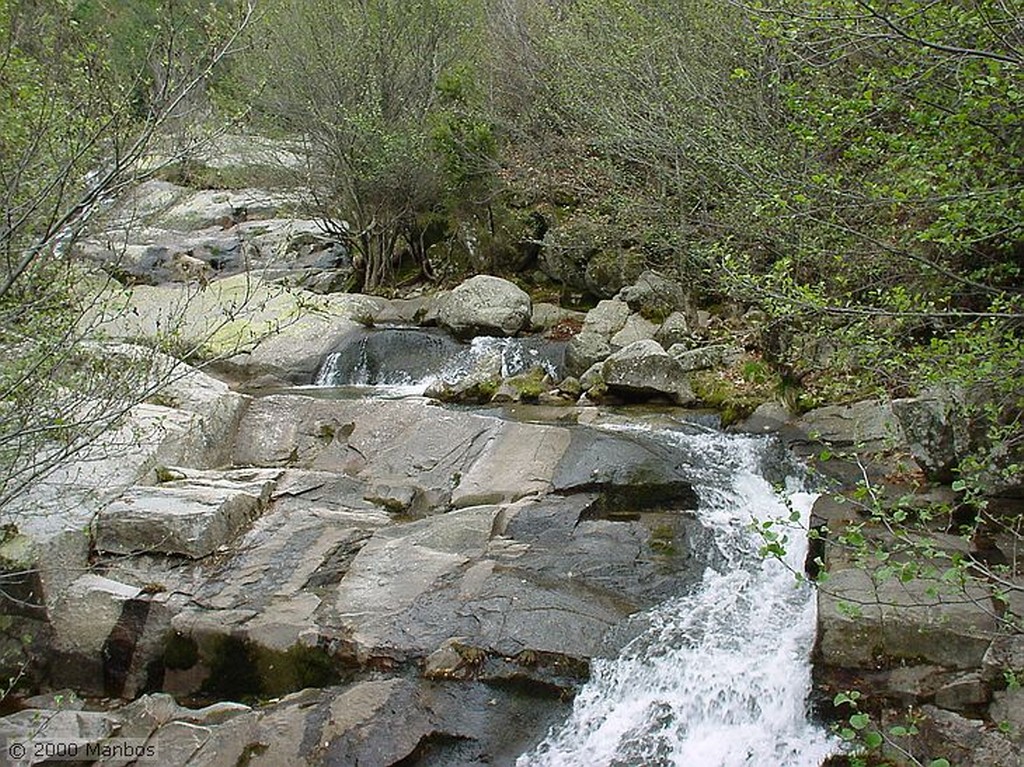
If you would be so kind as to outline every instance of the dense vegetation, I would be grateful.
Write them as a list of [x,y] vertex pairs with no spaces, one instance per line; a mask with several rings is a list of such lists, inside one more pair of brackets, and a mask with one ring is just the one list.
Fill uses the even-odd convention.
[[[607,297],[645,268],[659,268],[698,288],[705,302],[740,301],[767,311],[768,322],[758,344],[799,404],[884,393],[899,397],[934,388],[973,393],[974,416],[999,433],[977,445],[1011,455],[1018,446],[1024,358],[1020,344],[1024,258],[1024,124],[1024,8],[1007,0],[931,3],[918,0],[824,0],[757,3],[652,0],[326,3],[319,0],[274,0],[251,33],[256,44],[233,67],[234,99],[246,102],[259,129],[306,137],[319,214],[363,256],[365,290],[381,290],[410,275],[403,262],[430,278],[456,278],[474,270],[513,274],[540,289],[552,277],[561,293]],[[977,455],[972,466],[978,476],[988,460]]]

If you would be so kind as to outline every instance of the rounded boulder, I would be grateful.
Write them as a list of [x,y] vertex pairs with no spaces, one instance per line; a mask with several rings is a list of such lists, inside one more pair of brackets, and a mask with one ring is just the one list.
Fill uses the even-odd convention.
[[459,338],[470,338],[483,335],[512,336],[529,326],[532,308],[531,300],[525,292],[509,281],[488,275],[479,275],[464,282],[452,290],[440,310],[438,320],[440,325]]

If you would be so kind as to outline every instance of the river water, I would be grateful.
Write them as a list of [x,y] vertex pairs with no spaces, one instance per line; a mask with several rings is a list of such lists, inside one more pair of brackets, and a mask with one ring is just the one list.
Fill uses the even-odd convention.
[[798,583],[794,573],[802,570],[807,541],[799,535],[790,541],[785,563],[759,556],[761,539],[752,528],[754,523],[799,512],[805,521],[814,498],[790,478],[787,489],[777,492],[764,476],[769,443],[766,439],[718,434],[690,436],[671,431],[658,436],[686,443],[686,452],[703,454],[708,460],[698,487],[700,521],[712,531],[717,553],[696,590],[660,605],[641,618],[645,627],[615,658],[593,661],[591,679],[577,697],[569,720],[553,730],[535,750],[518,758],[517,767],[817,767],[839,748],[823,729],[808,718],[807,701],[811,683],[809,655],[815,634],[815,600],[812,588]]
[[[636,617],[630,639],[615,657],[593,660],[590,680],[579,693],[568,721],[554,728],[535,749],[519,757],[516,767],[817,767],[840,747],[808,714],[807,702],[811,687],[810,652],[814,642],[817,608],[812,588],[798,580],[806,555],[806,535],[792,535],[784,562],[761,556],[756,524],[798,513],[804,529],[815,496],[803,488],[797,467],[770,438],[730,435],[693,425],[687,430],[621,425],[603,427],[645,431],[645,436],[667,441],[687,459],[699,500],[698,521],[708,529],[714,550],[701,555],[709,563],[697,587]],[[465,374],[489,355],[499,355],[504,376],[541,364],[555,374],[560,361],[542,347],[527,347],[512,339],[479,339],[470,345],[459,345],[440,334],[392,329],[365,333],[327,359],[316,381],[321,386],[367,386],[401,395],[419,394],[432,381]]]

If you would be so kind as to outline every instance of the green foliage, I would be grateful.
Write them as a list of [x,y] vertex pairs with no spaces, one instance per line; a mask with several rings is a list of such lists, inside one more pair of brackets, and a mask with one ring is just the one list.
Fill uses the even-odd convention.
[[309,177],[316,200],[315,211],[360,255],[364,271],[363,289],[372,291],[388,286],[396,277],[400,251],[407,250],[429,277],[431,273],[421,222],[453,200],[485,196],[497,142],[489,126],[475,111],[480,98],[475,89],[471,55],[476,49],[481,9],[474,3],[439,2],[419,3],[384,0],[362,3],[336,3],[323,0],[280,0],[270,3],[257,34],[259,41],[235,73],[245,87],[258,91],[255,113],[262,125],[308,139]]
[[[647,263],[683,267],[691,280],[703,280],[704,251],[690,244],[717,231],[717,211],[736,222],[749,192],[749,163],[771,162],[771,135],[758,116],[769,95],[759,77],[733,77],[733,73],[750,65],[757,55],[744,13],[734,5],[696,0],[684,2],[617,2],[581,2],[561,7],[537,43],[537,55],[547,64],[544,93],[550,101],[549,156],[526,155],[527,162],[545,169],[548,177],[570,183],[572,204],[587,218],[607,221],[616,241],[640,252]],[[525,181],[536,183],[532,174]]]
[[[215,6],[179,3],[146,3],[155,15],[137,23],[131,43],[145,49],[147,67],[158,66],[161,84],[141,102],[134,88],[146,75],[114,55],[115,42],[97,3],[76,3],[57,0],[0,0],[0,198],[3,208],[0,233],[0,508],[29,488],[60,463],[81,453],[102,433],[116,427],[133,403],[145,398],[146,389],[135,388],[149,376],[149,360],[106,360],[84,341],[90,329],[84,318],[98,308],[105,280],[73,260],[74,241],[107,201],[139,177],[142,158],[225,53],[207,36],[193,46],[185,43],[200,28],[208,35],[224,17],[212,13]],[[111,5],[108,10],[120,19],[134,19],[135,10]]]

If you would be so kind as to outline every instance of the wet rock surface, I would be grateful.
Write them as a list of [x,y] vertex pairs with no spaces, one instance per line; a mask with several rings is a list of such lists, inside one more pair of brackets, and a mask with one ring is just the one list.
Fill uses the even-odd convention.
[[[284,394],[242,400],[224,469],[195,468],[186,461],[160,461],[151,475],[142,470],[97,506],[93,523],[82,517],[79,536],[92,529],[92,559],[80,553],[83,574],[66,587],[46,582],[41,610],[55,622],[51,671],[88,694],[132,697],[159,690],[189,704],[286,698],[265,706],[222,705],[196,712],[154,695],[103,713],[106,730],[83,734],[94,741],[134,733],[172,763],[215,764],[244,758],[248,764],[507,764],[535,742],[589,675],[589,660],[605,652],[610,631],[627,632],[628,617],[688,587],[709,555],[694,516],[693,466],[642,434],[594,430],[571,423],[524,423],[486,413],[444,409],[423,400],[335,400]],[[174,388],[176,403],[215,387]],[[16,734],[25,732],[22,719],[4,722]],[[78,609],[67,609],[50,595],[61,593]],[[203,408],[187,416],[204,424]]]
[[[329,400],[289,394],[250,399],[210,376],[188,368],[130,413],[124,424],[20,498],[0,539],[4,628],[0,655],[40,688],[71,685],[93,700],[48,695],[25,701],[25,710],[0,719],[0,739],[31,734],[98,745],[117,737],[141,739],[167,764],[277,764],[446,765],[509,764],[566,713],[567,701],[589,674],[589,661],[628,641],[632,615],[687,588],[715,553],[695,518],[694,461],[631,432],[580,428],[572,411],[533,424],[431,405],[421,400]],[[148,182],[113,210],[104,236],[84,239],[76,248],[118,281],[82,325],[126,365],[138,352],[124,342],[166,343],[253,390],[310,383],[331,351],[345,370],[363,366],[364,378],[333,383],[379,384],[397,367],[375,349],[367,324],[442,325],[452,336],[515,335],[532,326],[570,335],[566,383],[539,377],[531,398],[693,401],[690,373],[726,368],[746,353],[733,343],[709,343],[708,321],[678,284],[650,271],[596,294],[614,295],[584,315],[539,305],[504,279],[477,277],[445,295],[391,300],[342,293],[353,277],[350,253],[315,221],[289,217],[295,196],[258,191],[192,191],[164,182]],[[986,588],[959,589],[928,579],[905,582],[842,559],[836,535],[866,518],[846,508],[820,508],[814,524],[827,533],[815,551],[833,567],[831,584],[819,592],[818,684],[831,693],[867,679],[883,702],[918,707],[921,737],[905,746],[923,761],[940,753],[965,766],[1021,763],[1020,639],[998,634],[998,620],[1023,613],[1019,572],[1009,571],[1010,597],[995,603]],[[850,487],[864,476],[894,471],[901,450],[933,480],[945,481],[972,437],[957,398],[941,392],[888,404],[866,401],[818,408],[796,419],[774,402],[756,410],[748,429],[778,432],[805,455],[840,448],[865,458],[822,471]],[[454,401],[486,402],[509,384],[508,358],[499,354],[455,382]],[[451,337],[390,329],[410,339],[401,380],[421,377],[416,359],[444,357],[456,343]],[[965,557],[1006,555],[1004,541],[959,547],[948,535],[937,544]],[[114,755],[96,763],[127,764]]]

